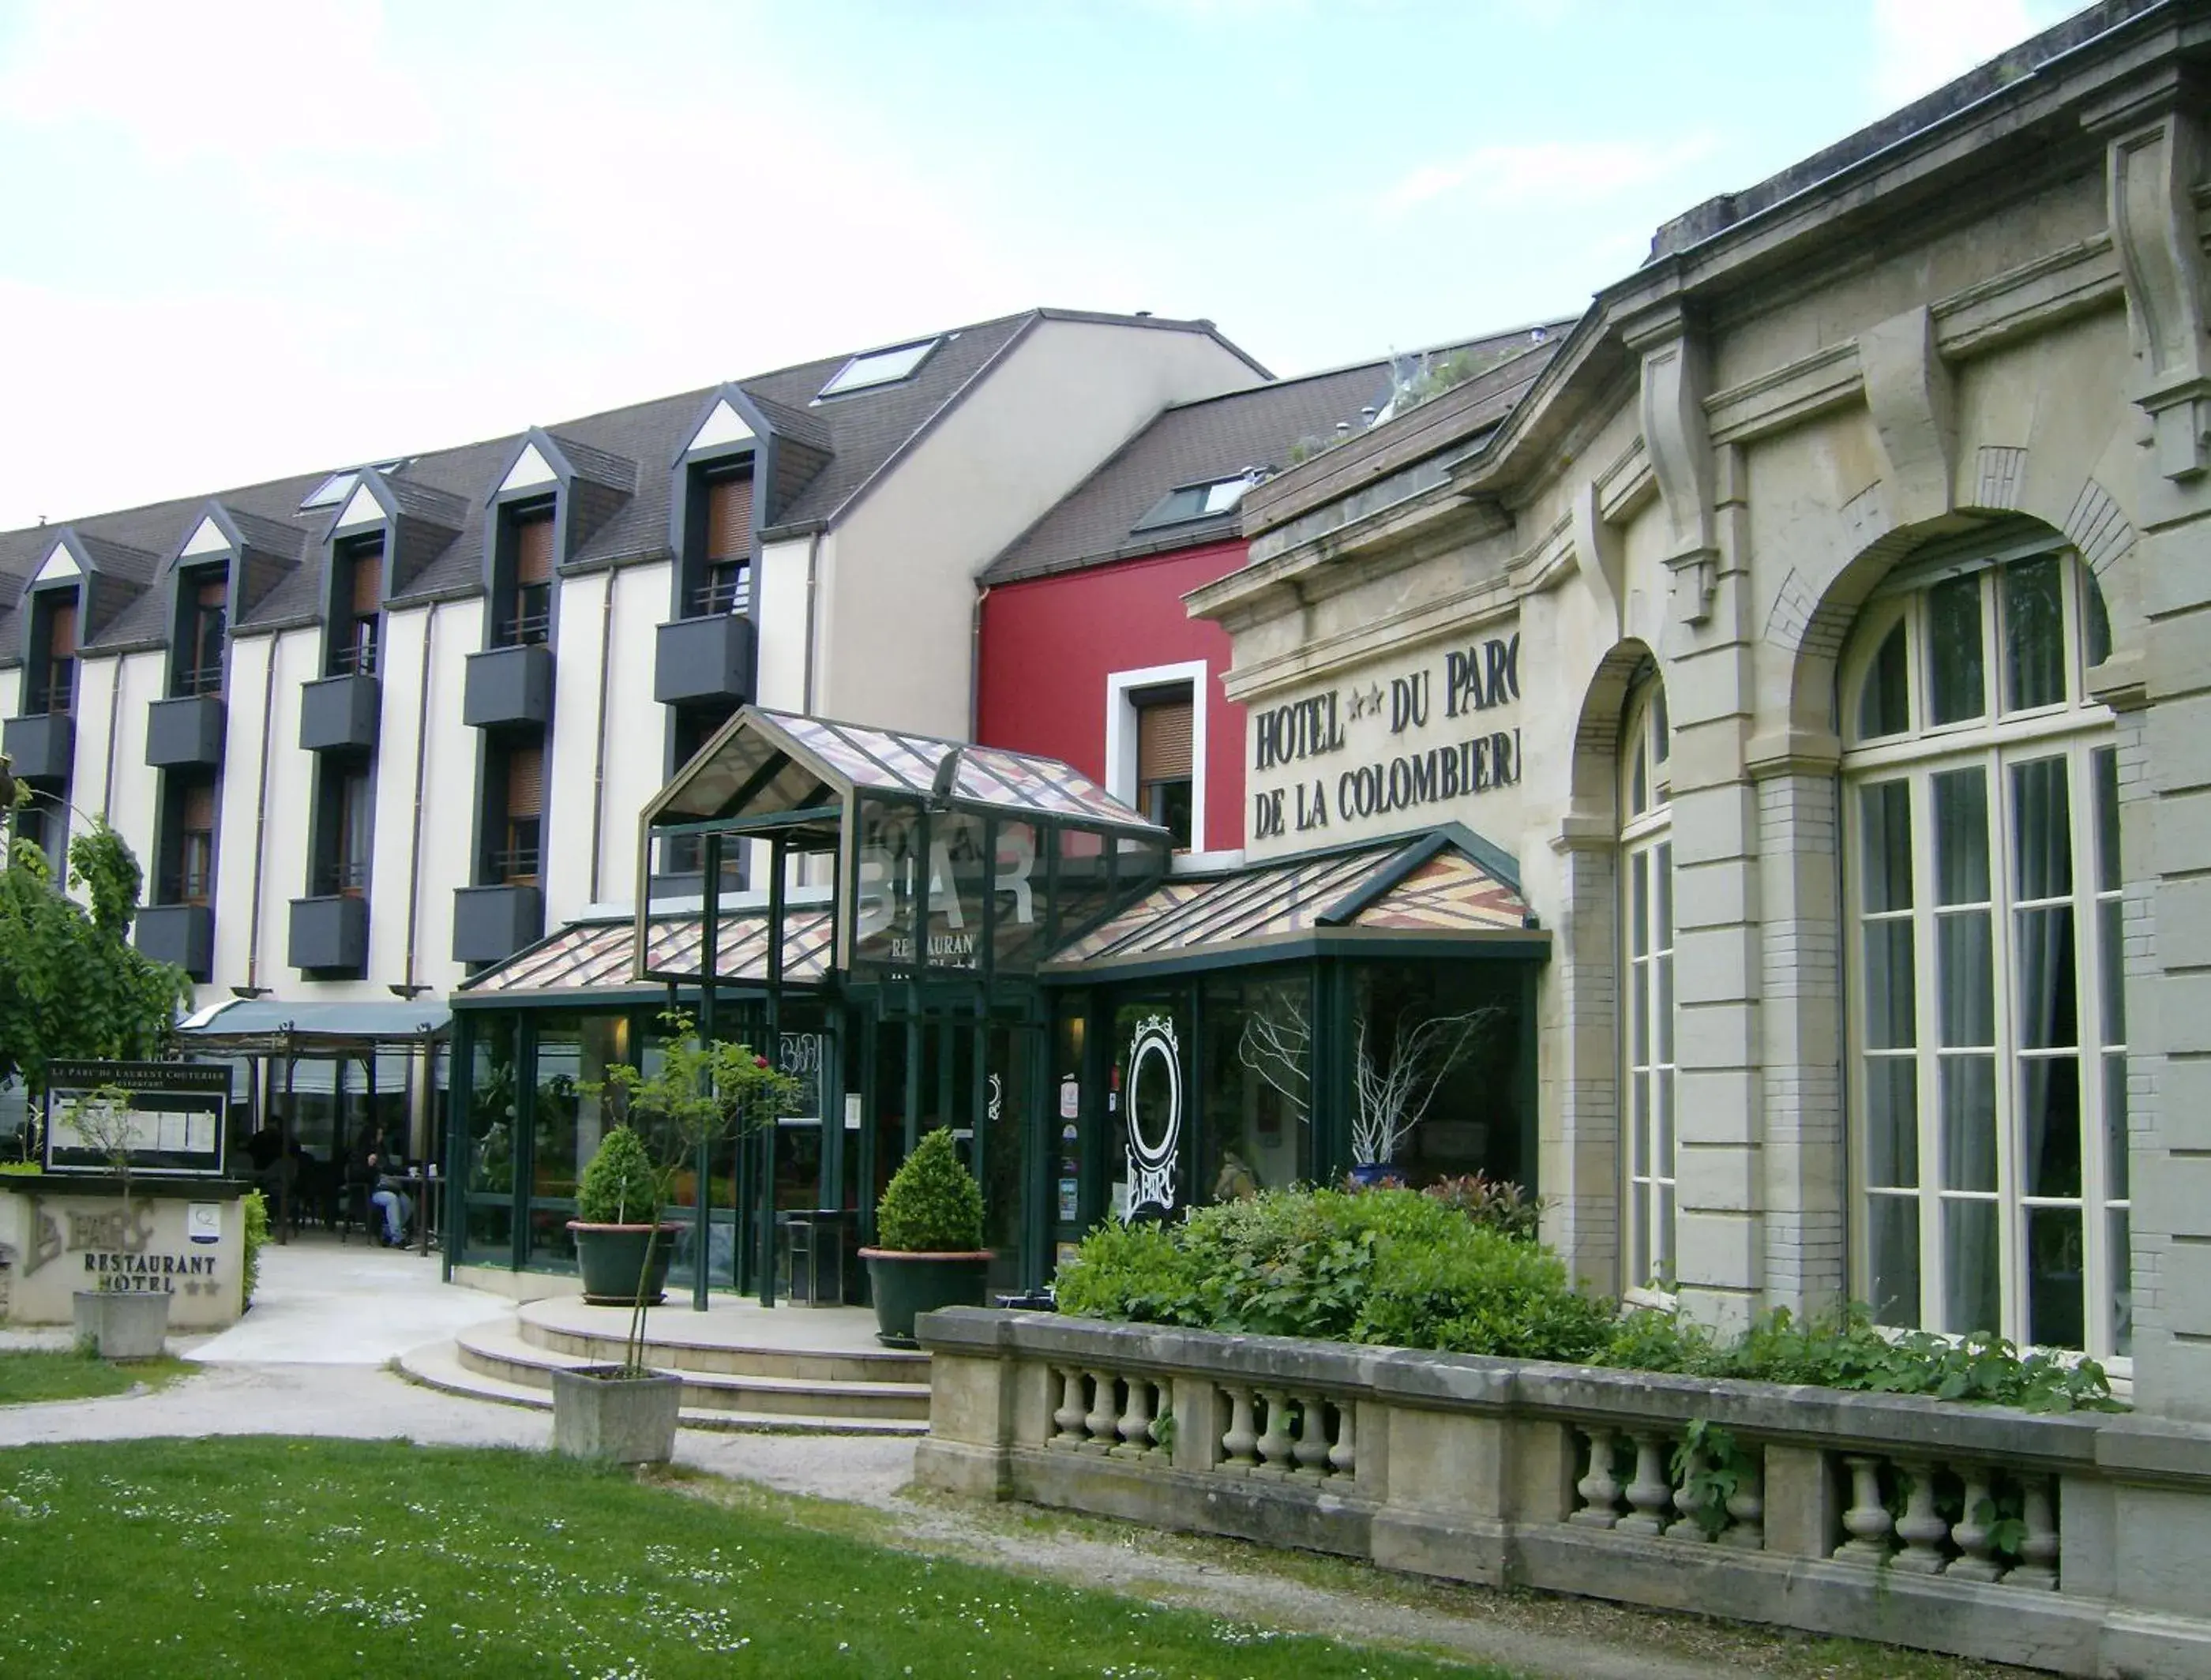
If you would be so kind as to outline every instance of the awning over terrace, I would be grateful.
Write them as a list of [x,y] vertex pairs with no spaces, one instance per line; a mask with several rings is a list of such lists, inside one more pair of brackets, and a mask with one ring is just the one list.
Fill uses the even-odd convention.
[[426,1042],[444,1038],[450,1029],[451,1012],[445,1004],[430,1000],[360,1001],[287,1001],[270,999],[231,1000],[207,1006],[186,1018],[176,1031],[182,1045],[195,1052],[213,1055],[335,1055],[360,1056],[381,1046]]
[[[506,962],[470,979],[460,990],[463,997],[518,999],[541,994],[555,995],[615,992],[634,987],[635,922],[625,919],[572,923]],[[766,984],[768,921],[766,906],[755,905],[722,913],[718,972],[724,984]],[[786,912],[783,977],[790,984],[817,983],[826,976],[833,923],[827,905],[795,905]],[[649,921],[647,962],[658,970],[695,968],[700,962],[704,917],[700,911],[653,916]]]

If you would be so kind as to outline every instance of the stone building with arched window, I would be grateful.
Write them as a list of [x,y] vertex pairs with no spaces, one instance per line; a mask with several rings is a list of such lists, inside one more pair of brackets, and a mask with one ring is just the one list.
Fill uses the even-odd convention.
[[1250,714],[1248,859],[1255,863],[1454,821],[1517,861],[1519,890],[1550,943],[1534,985],[1534,1171],[1553,1240],[1594,1285],[1669,1295],[1712,1322],[1860,1299],[1889,1325],[2003,1334],[2105,1357],[2147,1411],[2211,1418],[2211,377],[2202,238],[2211,8],[2105,3],[1782,174],[1681,215],[1511,390],[1475,381],[1366,430],[1246,494],[1247,565],[1189,599],[1234,640],[1226,692]]

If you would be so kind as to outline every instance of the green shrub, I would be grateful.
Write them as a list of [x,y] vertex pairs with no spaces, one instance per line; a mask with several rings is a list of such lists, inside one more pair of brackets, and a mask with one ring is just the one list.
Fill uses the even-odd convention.
[[243,1221],[242,1309],[251,1303],[257,1284],[261,1252],[270,1239],[270,1225],[267,1204],[260,1190],[251,1190],[242,1198],[240,1204]]
[[1577,1294],[1560,1260],[1546,1248],[1487,1216],[1527,1202],[1465,1186],[1443,1196],[1396,1188],[1278,1191],[1190,1211],[1178,1224],[1102,1224],[1087,1236],[1057,1280],[1059,1308],[1073,1314],[1244,1333],[1277,1335],[2013,1405],[2033,1411],[2117,1408],[2100,1365],[2019,1351],[1999,1338],[1974,1335],[1957,1343],[1922,1332],[1894,1336],[1877,1329],[1863,1307],[1802,1320],[1778,1309],[1728,1340],[1669,1312],[1640,1308],[1616,1317],[1614,1302]]
[[886,1250],[914,1253],[968,1253],[982,1248],[984,1211],[980,1191],[972,1175],[960,1159],[950,1129],[940,1127],[927,1133],[891,1179],[877,1207],[876,1245]]
[[642,1139],[627,1125],[608,1129],[582,1175],[577,1188],[577,1218],[582,1223],[608,1224],[643,1224],[656,1221],[661,1204],[660,1182]]

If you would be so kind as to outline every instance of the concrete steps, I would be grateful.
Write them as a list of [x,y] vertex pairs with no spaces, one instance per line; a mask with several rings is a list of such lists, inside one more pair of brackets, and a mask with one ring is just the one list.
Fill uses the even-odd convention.
[[[647,1322],[651,1362],[657,1369],[796,1383],[919,1391],[924,1402],[919,1416],[925,1416],[930,1357],[924,1352],[881,1348],[804,1348],[745,1345],[682,1334],[680,1327],[690,1315],[671,1313]],[[622,1331],[612,1325],[585,1329],[525,1308],[518,1319],[521,1338],[534,1346],[596,1364],[619,1362],[626,1342]]]
[[[809,1383],[795,1379],[686,1370],[681,1423],[683,1427],[728,1431],[914,1436],[927,1432],[927,1383],[864,1385]],[[550,1411],[552,1370],[608,1362],[602,1358],[554,1351],[528,1342],[509,1325],[497,1324],[465,1329],[454,1341],[415,1349],[401,1357],[399,1369],[409,1379],[440,1391],[499,1403]],[[842,1390],[868,1386],[899,1391],[886,1394],[850,1394]],[[655,1347],[652,1362],[662,1369],[669,1367]]]

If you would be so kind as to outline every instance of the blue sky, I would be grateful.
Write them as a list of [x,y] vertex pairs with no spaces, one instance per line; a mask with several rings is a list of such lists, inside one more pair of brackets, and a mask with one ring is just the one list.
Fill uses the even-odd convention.
[[1036,304],[1207,316],[1277,372],[1296,372],[1583,308],[1591,291],[1635,266],[1658,221],[1778,169],[2065,15],[2063,0],[816,0],[800,4],[367,0],[0,0],[0,175],[10,183],[12,239],[0,251],[0,525],[15,525],[470,439]]

